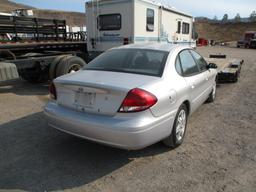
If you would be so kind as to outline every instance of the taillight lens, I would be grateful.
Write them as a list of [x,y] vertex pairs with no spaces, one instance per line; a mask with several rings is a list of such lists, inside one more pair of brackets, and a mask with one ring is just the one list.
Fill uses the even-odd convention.
[[151,107],[157,103],[157,98],[152,94],[146,91],[141,89],[136,88],[129,91],[129,92],[123,102],[120,108],[119,107],[119,112],[123,113],[132,112],[138,112],[143,111]]
[[50,98],[56,100],[57,98],[56,88],[54,84],[55,83],[51,83],[49,87],[49,90]]

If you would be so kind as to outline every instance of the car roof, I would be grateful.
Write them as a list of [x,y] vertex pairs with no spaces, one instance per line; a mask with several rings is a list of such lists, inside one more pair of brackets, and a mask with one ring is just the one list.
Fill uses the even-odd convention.
[[168,43],[141,43],[137,44],[133,44],[117,47],[113,49],[141,49],[154,50],[165,51],[170,52],[175,50],[176,49],[182,50],[183,49],[189,49],[192,47],[180,45]]

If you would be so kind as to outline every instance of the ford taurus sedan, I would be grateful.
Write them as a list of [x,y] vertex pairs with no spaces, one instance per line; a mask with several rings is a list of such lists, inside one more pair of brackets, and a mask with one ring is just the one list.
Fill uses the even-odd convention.
[[169,147],[173,148],[177,147],[183,142],[186,130],[188,117],[207,100],[211,102],[214,100],[216,92],[216,65],[207,63],[196,51],[188,47],[168,44],[142,44],[138,45],[130,45],[112,49],[99,56],[78,72],[60,77],[55,80],[50,87],[50,93],[51,99],[45,107],[44,111],[48,120],[50,126],[57,129],[72,135],[103,144],[130,150],[134,150],[143,148],[160,141]]

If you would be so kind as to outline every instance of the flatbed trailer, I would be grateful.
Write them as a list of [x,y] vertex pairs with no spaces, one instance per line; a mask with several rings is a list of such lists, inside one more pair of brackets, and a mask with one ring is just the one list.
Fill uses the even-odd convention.
[[5,16],[0,16],[0,37],[10,37],[10,39],[0,39],[0,82],[21,77],[29,82],[36,83],[42,82],[53,79],[64,74],[78,70],[86,64],[87,54],[86,34],[82,32],[76,33],[66,33],[66,24],[65,20],[55,20],[27,17]]
[[238,81],[241,71],[244,60],[235,58],[227,58],[227,56],[225,55],[210,55],[208,59],[207,57],[206,60],[208,63],[213,63],[217,65],[218,67],[217,71],[218,69],[217,82],[220,83],[228,83],[232,82],[234,83]]

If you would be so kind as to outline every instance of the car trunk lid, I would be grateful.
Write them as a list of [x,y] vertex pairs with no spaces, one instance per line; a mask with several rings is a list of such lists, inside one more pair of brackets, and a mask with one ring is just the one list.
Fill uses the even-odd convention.
[[135,74],[123,73],[112,72],[96,71],[84,70],[78,72],[74,74],[70,74],[59,78],[54,81],[57,91],[57,102],[58,104],[72,109],[77,111],[107,115],[111,116],[116,114],[124,99],[129,91],[134,88],[140,87],[160,78],[155,77]]

